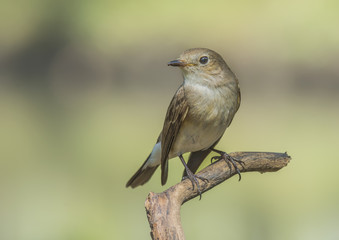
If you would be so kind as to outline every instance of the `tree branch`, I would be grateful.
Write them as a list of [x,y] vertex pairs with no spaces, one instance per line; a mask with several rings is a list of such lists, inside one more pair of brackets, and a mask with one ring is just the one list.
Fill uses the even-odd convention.
[[[162,240],[165,239],[181,240],[185,239],[180,218],[180,208],[182,204],[199,195],[196,187],[192,190],[192,184],[189,179],[186,179],[173,186],[161,193],[156,193],[150,192],[146,200],[145,205],[147,215],[151,230],[151,235],[152,239]],[[228,155],[244,162],[245,164],[243,169],[238,163],[238,167],[241,172],[250,172],[257,171],[262,173],[267,172],[272,172],[277,171],[286,166],[289,162],[291,158],[285,153],[251,152],[235,152]],[[205,178],[209,181],[205,182],[197,178],[200,184],[201,192],[206,192],[236,174],[234,167],[230,170],[225,161],[221,160],[210,165],[198,173],[197,176]]]

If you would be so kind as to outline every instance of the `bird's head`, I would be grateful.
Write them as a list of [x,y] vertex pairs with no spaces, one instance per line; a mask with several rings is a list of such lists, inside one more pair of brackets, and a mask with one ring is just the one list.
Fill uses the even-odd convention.
[[204,79],[207,81],[221,81],[226,78],[231,72],[229,68],[221,56],[217,53],[209,49],[203,48],[192,48],[194,49],[189,49],[183,52],[178,59],[169,62],[168,65],[171,66],[180,67],[183,73],[185,80],[189,80],[192,78],[198,81]]

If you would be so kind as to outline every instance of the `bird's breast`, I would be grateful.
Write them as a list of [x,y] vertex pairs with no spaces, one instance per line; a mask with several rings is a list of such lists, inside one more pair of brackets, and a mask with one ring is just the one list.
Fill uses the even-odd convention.
[[200,86],[196,86],[192,89],[185,90],[185,96],[187,99],[189,106],[189,111],[180,129],[174,144],[171,150],[170,157],[174,157],[179,154],[182,154],[186,152],[192,152],[206,149],[216,142],[223,134],[232,119],[234,115],[233,111],[237,97],[232,96],[232,92],[228,88],[220,89],[211,89],[207,87]]
[[202,122],[209,125],[218,125],[223,124],[230,114],[230,110],[232,110],[234,103],[234,99],[232,91],[226,87],[220,88],[211,88],[203,86],[196,86],[187,94],[186,94],[189,105],[189,111],[188,116],[198,122]]

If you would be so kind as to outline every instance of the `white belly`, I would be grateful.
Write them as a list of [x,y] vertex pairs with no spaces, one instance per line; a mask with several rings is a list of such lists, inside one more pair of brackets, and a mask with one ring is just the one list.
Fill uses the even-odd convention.
[[223,134],[226,128],[226,124],[209,123],[185,122],[181,128],[169,155],[169,159],[188,152],[193,152],[201,150],[205,150],[215,143]]

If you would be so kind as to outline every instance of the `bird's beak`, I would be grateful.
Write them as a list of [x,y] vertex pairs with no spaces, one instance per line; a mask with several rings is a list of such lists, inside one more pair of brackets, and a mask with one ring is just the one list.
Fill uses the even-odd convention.
[[168,64],[168,66],[183,67],[187,66],[188,64],[188,63],[182,60],[172,60],[174,61],[170,61]]

